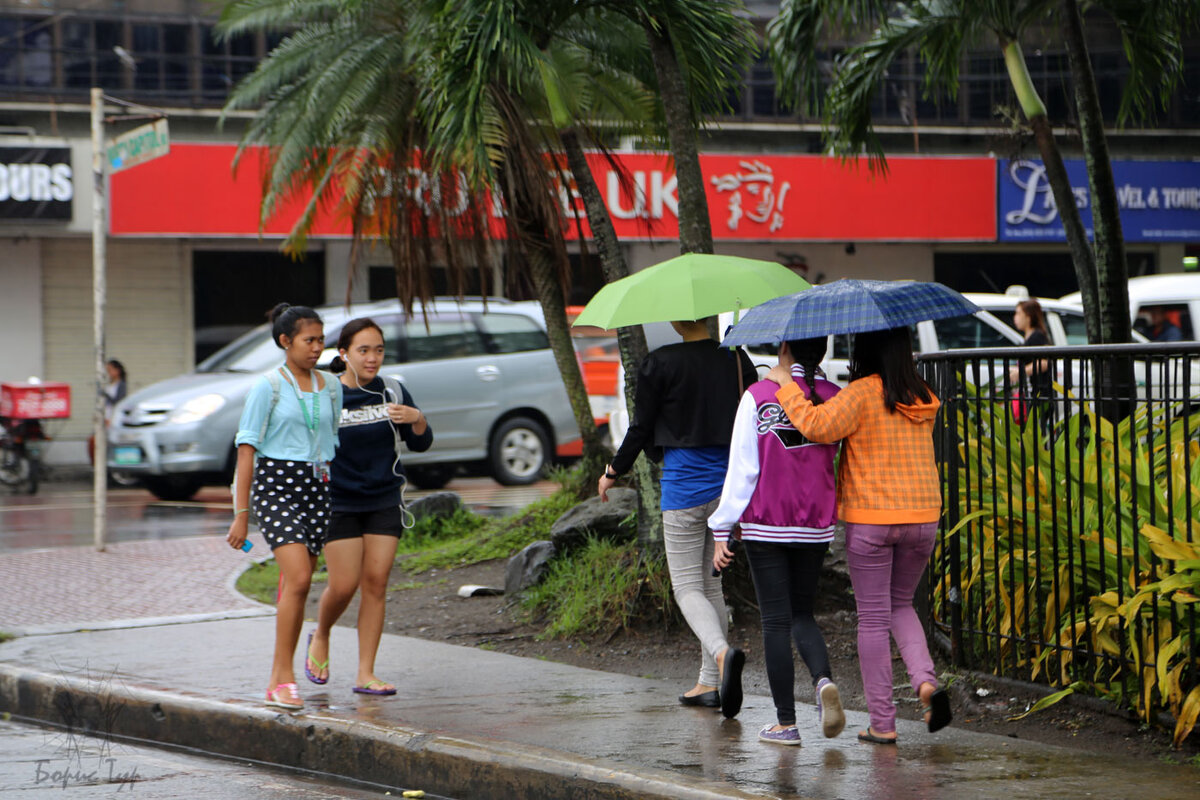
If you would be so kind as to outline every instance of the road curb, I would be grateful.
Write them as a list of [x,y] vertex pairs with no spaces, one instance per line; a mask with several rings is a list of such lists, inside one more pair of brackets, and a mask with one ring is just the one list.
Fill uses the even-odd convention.
[[115,674],[82,677],[50,674],[10,664],[0,664],[0,711],[93,735],[136,739],[198,749],[220,755],[333,774],[389,786],[411,788],[453,797],[555,800],[567,796],[580,800],[718,800],[761,798],[729,786],[653,770],[632,770],[614,763],[536,747],[486,740],[474,740],[400,727],[374,725],[323,716],[319,712],[293,715],[238,701],[219,701],[123,684]]

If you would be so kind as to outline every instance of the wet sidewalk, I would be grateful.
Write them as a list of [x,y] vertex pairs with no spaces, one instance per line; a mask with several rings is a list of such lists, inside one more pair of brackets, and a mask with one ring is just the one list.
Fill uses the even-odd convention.
[[380,674],[400,686],[392,698],[364,697],[351,693],[356,643],[351,629],[335,629],[329,683],[321,688],[299,678],[307,710],[287,715],[260,705],[273,638],[273,618],[250,618],[24,637],[0,645],[0,709],[16,715],[236,756],[352,776],[396,787],[458,798],[716,798],[761,797],[848,798],[1194,798],[1200,795],[1200,772],[1194,768],[1132,761],[952,729],[930,736],[920,724],[900,722],[898,748],[858,743],[853,732],[866,724],[865,715],[850,713],[847,731],[833,741],[822,738],[811,706],[798,706],[803,746],[790,749],[758,742],[756,732],[774,716],[769,697],[749,696],[739,718],[728,722],[712,711],[677,706],[674,684],[385,634],[379,656]]

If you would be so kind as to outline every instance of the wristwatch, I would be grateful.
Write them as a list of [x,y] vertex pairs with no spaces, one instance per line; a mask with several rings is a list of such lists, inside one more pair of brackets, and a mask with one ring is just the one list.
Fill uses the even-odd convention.
[[612,470],[611,465],[607,465],[605,470],[604,477],[610,480],[617,480],[620,476],[613,471]]

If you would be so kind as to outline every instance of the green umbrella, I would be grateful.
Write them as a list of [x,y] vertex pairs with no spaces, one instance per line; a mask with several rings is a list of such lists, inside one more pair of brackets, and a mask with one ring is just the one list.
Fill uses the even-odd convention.
[[651,322],[695,320],[725,312],[749,308],[771,299],[811,288],[809,283],[778,263],[732,256],[691,253],[671,259],[604,286],[587,305],[574,323],[608,329]]

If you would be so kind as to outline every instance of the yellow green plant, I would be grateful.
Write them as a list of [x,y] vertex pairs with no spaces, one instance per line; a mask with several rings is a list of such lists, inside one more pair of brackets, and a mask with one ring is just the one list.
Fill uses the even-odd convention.
[[[948,507],[956,527],[945,536],[936,555],[935,613],[945,622],[952,598],[961,603],[963,657],[983,667],[1065,688],[1040,708],[1078,690],[1119,696],[1150,722],[1163,709],[1175,718],[1174,742],[1181,743],[1200,719],[1200,415],[1189,416],[1179,403],[1140,404],[1130,416],[1116,423],[1095,414],[1090,405],[1070,399],[1038,406],[1023,427],[1013,418],[1010,404],[970,387],[948,406],[945,424],[952,426],[956,460],[944,465]],[[1041,425],[1041,414],[1063,417],[1053,425]]]

